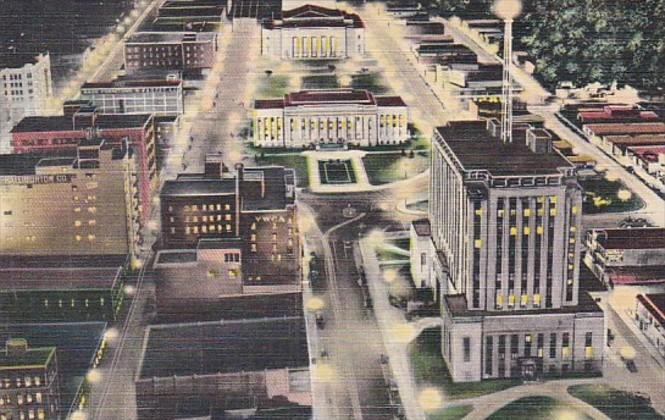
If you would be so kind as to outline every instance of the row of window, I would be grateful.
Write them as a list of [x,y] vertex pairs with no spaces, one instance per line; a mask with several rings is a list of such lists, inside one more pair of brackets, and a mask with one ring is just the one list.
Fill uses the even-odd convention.
[[[198,212],[199,210],[204,212],[209,211],[221,211],[223,207],[227,211],[231,209],[231,204],[226,204],[222,205],[221,203],[212,203],[208,204],[203,204],[200,206],[195,204],[193,205],[186,205],[182,208],[184,212]],[[168,206],[168,212],[171,213],[175,212],[173,206]]]
[[0,381],[0,385],[4,388],[12,388],[12,382],[16,383],[15,384],[16,388],[36,386],[42,386],[42,376],[25,376],[23,377],[18,377],[14,378],[14,382],[11,378],[4,378]]
[[[16,394],[16,405],[21,406],[24,404],[31,404],[34,402],[40,404],[42,403],[42,392],[38,392],[34,394],[29,393],[23,394]],[[6,395],[0,395],[0,407],[13,404],[12,396],[8,394]],[[26,377],[26,381],[30,378]]]
[[[209,225],[205,225],[185,226],[185,234],[187,235],[203,233],[203,234],[216,232],[220,233],[225,232],[232,232],[232,224],[226,224],[223,229],[221,224],[215,225],[211,224]],[[170,231],[174,235],[176,232],[176,230],[173,226]]]
[[[33,419],[41,420],[45,420],[46,416],[45,410],[41,408],[37,410],[31,409],[23,411],[23,410],[19,411],[19,415],[18,420],[35,420]],[[0,420],[16,420],[15,418],[8,414],[0,413]]]

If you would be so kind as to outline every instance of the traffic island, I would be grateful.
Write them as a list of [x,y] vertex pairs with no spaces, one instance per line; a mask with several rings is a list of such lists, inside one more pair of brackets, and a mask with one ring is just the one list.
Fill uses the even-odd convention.
[[492,414],[487,420],[500,420],[504,419],[519,420],[534,420],[561,419],[592,420],[592,418],[568,404],[559,401],[553,398],[545,396],[531,396],[519,399],[508,404]]

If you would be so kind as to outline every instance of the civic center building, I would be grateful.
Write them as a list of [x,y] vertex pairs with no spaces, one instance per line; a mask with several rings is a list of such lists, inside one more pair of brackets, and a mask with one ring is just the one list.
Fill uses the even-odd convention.
[[283,11],[281,18],[268,19],[262,24],[261,33],[261,51],[262,55],[278,59],[295,60],[306,59],[311,60],[348,58],[364,56],[365,50],[365,44],[364,23],[357,14],[353,14],[340,10],[308,4],[289,10]]
[[266,147],[300,148],[324,144],[332,144],[368,146],[402,143],[409,139],[407,106],[399,96],[376,96],[366,90],[340,89],[329,90],[307,90],[286,94],[283,99],[256,100],[254,106],[253,133],[255,146]]
[[588,293],[579,290],[579,278],[581,243],[582,191],[578,183],[574,165],[553,149],[549,133],[541,129],[514,128],[514,141],[504,143],[499,138],[500,122],[492,120],[451,122],[434,130],[429,207],[429,220],[416,221],[412,228],[412,237],[430,235],[429,240],[412,240],[412,265],[425,264],[427,269],[414,271],[420,276],[415,282],[431,289],[440,305],[443,319],[441,352],[455,382],[478,381],[491,378],[559,376],[570,372],[601,373],[605,334],[604,313]]

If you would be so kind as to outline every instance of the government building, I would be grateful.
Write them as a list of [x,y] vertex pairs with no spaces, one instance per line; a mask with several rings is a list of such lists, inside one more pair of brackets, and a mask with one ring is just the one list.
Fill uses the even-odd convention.
[[443,319],[442,336],[442,353],[454,382],[478,381],[491,378],[559,376],[570,372],[601,373],[605,338],[604,313],[588,293],[579,291],[579,279],[581,244],[582,191],[578,183],[574,165],[552,148],[551,137],[541,129],[514,129],[512,143],[499,140],[500,122],[491,121],[454,121],[434,131],[429,207],[429,221],[418,221],[412,229],[412,235],[429,236],[429,240],[417,240],[412,248],[412,263],[432,262],[417,272],[419,282],[432,290],[440,305]]
[[319,60],[361,57],[365,54],[365,29],[364,24],[358,15],[339,10],[308,4],[289,10],[282,11],[281,18],[271,18],[263,22],[261,29],[261,55],[277,59],[294,60]]
[[341,89],[307,90],[289,93],[281,99],[256,100],[254,104],[253,137],[255,147],[305,148],[325,144],[372,146],[387,144],[401,144],[409,139],[408,120],[408,109],[404,101],[398,96],[377,96],[366,90]]

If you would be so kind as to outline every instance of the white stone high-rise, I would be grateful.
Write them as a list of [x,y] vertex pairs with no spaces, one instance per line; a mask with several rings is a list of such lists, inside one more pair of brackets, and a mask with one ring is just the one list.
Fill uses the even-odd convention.
[[431,233],[431,241],[413,241],[412,264],[427,264],[426,270],[415,270],[423,287],[430,288],[440,304],[443,321],[442,336],[442,352],[454,381],[477,381],[490,378],[560,375],[575,371],[593,373],[601,372],[604,341],[604,314],[588,293],[579,291],[581,240],[582,191],[577,181],[575,167],[551,147],[551,137],[545,130],[522,127],[513,128],[513,143],[504,143],[500,138],[500,122],[493,120],[452,122],[434,130],[429,207],[429,227],[423,230],[421,220],[415,224],[411,234]]
[[53,95],[51,71],[49,54],[29,55],[16,53],[18,54],[0,54],[0,154],[11,153],[10,137],[10,131],[23,117],[42,115],[47,111],[49,101]]

